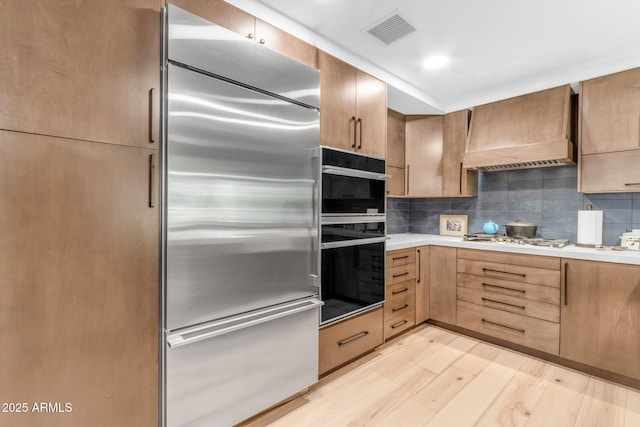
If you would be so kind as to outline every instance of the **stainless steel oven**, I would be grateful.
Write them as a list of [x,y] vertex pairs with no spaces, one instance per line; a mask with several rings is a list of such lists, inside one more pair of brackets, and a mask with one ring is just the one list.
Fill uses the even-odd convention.
[[322,147],[321,206],[321,298],[324,304],[321,308],[321,325],[326,325],[381,306],[385,299],[385,264],[386,226],[385,203],[385,160]]

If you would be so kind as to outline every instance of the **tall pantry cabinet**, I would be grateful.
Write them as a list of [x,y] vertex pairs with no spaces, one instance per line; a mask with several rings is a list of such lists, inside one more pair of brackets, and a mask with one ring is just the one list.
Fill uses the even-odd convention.
[[[158,426],[159,254],[159,153],[160,17],[161,0],[75,1],[41,1],[0,0],[0,61],[4,66],[0,78],[0,206],[0,339],[4,345],[0,355],[0,401],[16,403],[23,413],[0,413],[0,425],[41,426],[108,426],[119,425]],[[56,413],[35,411],[42,404]]]

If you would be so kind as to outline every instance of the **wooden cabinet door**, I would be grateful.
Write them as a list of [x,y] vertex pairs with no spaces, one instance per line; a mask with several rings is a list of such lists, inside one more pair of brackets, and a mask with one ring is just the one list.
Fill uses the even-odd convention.
[[454,325],[456,322],[456,304],[457,286],[456,281],[457,271],[457,253],[455,248],[432,246],[429,249],[429,271],[430,305],[430,318],[436,320]]
[[565,358],[634,378],[640,379],[640,334],[640,267],[636,266],[598,262],[563,259],[563,264],[565,281],[563,289],[561,308],[561,335],[560,355]]
[[416,265],[417,269],[416,280],[415,307],[415,323],[418,324],[427,320],[430,316],[429,310],[430,300],[429,298],[430,294],[430,246],[424,246],[416,248]]
[[405,196],[405,190],[404,186],[405,180],[405,116],[392,110],[387,110],[387,145],[386,156],[387,174],[391,176],[387,181],[387,194],[391,196]]
[[463,158],[466,147],[468,127],[470,115],[470,110],[462,110],[444,115],[443,120],[443,144],[442,167],[442,196],[446,197],[477,196],[477,190],[478,176],[477,171],[473,171],[468,169],[463,169]]
[[350,65],[326,53],[319,51],[319,62],[321,73],[321,106],[320,133],[321,145],[352,151],[356,149],[356,140],[355,136],[356,128],[356,69]]
[[406,164],[405,172],[407,176],[406,188],[407,196],[422,197],[442,197],[442,184],[443,168],[442,161],[443,147],[442,140],[443,120],[442,116],[406,116],[406,144],[405,148]]
[[255,38],[255,17],[222,0],[170,0],[167,2],[183,9],[217,24],[247,38]]
[[357,151],[363,154],[381,158],[386,158],[387,112],[386,89],[385,83],[361,71],[357,70],[356,76],[357,86],[356,116],[357,118]]
[[640,68],[630,70],[586,81],[581,83],[579,100],[580,106],[581,150],[582,154],[591,154],[640,149]]
[[148,147],[153,140],[158,145],[160,57],[160,8],[164,2],[160,0],[120,0],[108,2],[97,0],[78,1],[2,0],[0,19],[0,63],[4,64],[0,78],[0,128],[25,132],[118,144]]
[[4,344],[0,356],[0,402],[71,402],[72,412],[61,414],[26,413],[2,415],[2,425],[41,426],[158,426],[159,272],[159,208],[149,208],[150,190],[157,197],[158,167],[153,178],[156,187],[150,187],[150,154],[159,154],[154,150],[41,136],[0,130],[0,227],[2,234],[0,245],[0,340]]
[[291,58],[295,59],[312,67],[318,68],[318,49],[315,47],[279,29],[257,18],[255,20],[255,27],[256,41]]

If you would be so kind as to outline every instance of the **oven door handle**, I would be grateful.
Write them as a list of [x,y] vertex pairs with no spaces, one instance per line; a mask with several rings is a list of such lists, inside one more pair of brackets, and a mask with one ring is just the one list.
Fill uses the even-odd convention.
[[333,242],[321,243],[321,249],[331,249],[347,247],[363,245],[377,243],[385,242],[387,237],[378,237],[376,238],[355,239],[353,240],[339,241]]
[[377,180],[384,181],[391,176],[382,173],[366,171],[355,169],[345,168],[334,166],[322,166],[322,173],[344,176],[360,178]]

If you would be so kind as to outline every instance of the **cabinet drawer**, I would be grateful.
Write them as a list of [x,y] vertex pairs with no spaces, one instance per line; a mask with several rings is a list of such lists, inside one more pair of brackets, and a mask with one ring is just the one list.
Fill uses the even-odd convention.
[[391,285],[387,285],[386,297],[387,301],[389,301],[409,295],[414,295],[416,286],[415,280],[410,280]]
[[458,259],[462,258],[483,261],[506,264],[514,264],[527,267],[531,267],[554,270],[560,270],[560,258],[544,256],[515,254],[511,253],[468,249],[458,249]]
[[558,323],[560,318],[560,309],[559,305],[543,303],[509,295],[505,295],[479,290],[459,286],[457,290],[457,299],[461,300],[489,308],[493,308],[553,322]]
[[491,308],[481,306],[464,301],[458,300],[457,305],[457,319],[456,324],[461,327],[528,347],[540,350],[555,355],[559,355],[559,324]]
[[550,304],[559,305],[560,301],[560,289],[557,287],[553,287],[493,278],[489,278],[462,273],[458,273],[457,278],[457,282],[458,286],[484,291],[493,295],[501,295],[524,298],[525,299]]
[[414,325],[415,321],[415,312],[412,308],[412,310],[404,313],[400,316],[393,318],[394,319],[385,320],[384,325],[384,335],[386,339],[402,332],[410,328]]
[[385,323],[390,320],[404,315],[408,312],[413,312],[415,308],[415,299],[413,295],[406,295],[406,296],[387,301],[384,305],[384,317]]
[[386,285],[392,285],[401,282],[411,280],[416,278],[416,264],[412,263],[393,267],[387,267],[386,276]]
[[387,268],[411,263],[415,263],[416,257],[415,248],[408,248],[406,249],[391,251],[387,253]]
[[458,259],[457,266],[458,273],[466,273],[487,278],[508,280],[516,282],[523,282],[548,286],[560,287],[560,270],[552,270],[516,265],[474,260],[466,259]]
[[375,310],[324,328],[319,330],[319,373],[322,374],[355,358],[373,349],[383,343],[383,308]]

